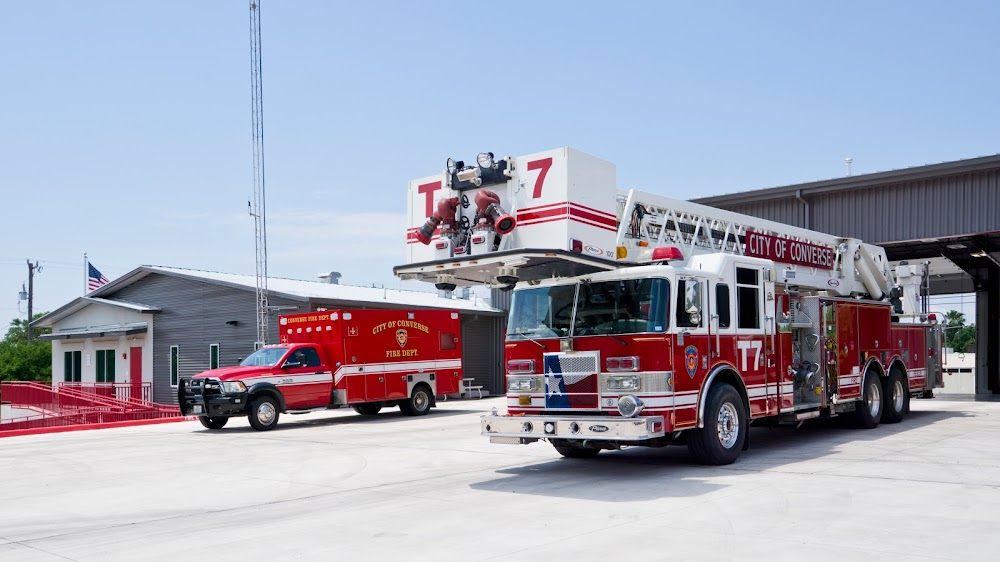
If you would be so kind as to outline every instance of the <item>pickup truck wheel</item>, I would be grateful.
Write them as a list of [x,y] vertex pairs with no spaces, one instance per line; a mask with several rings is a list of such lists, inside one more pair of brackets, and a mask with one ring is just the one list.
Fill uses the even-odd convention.
[[431,395],[429,389],[425,386],[421,385],[416,387],[413,391],[409,400],[400,403],[400,409],[405,415],[414,416],[426,415],[429,411],[431,406]]
[[688,448],[695,460],[702,464],[713,465],[723,465],[735,462],[742,450],[747,437],[748,427],[748,420],[743,400],[738,391],[730,384],[716,384],[709,390],[704,413],[704,427],[690,430],[688,441]]
[[550,441],[557,452],[562,456],[568,458],[592,458],[596,456],[600,453],[600,449],[594,449],[575,444],[567,440],[555,439]]
[[251,402],[248,414],[250,424],[256,431],[265,431],[273,429],[277,424],[279,413],[277,403],[274,398],[267,396],[263,396]]
[[206,428],[210,430],[218,430],[223,428],[227,423],[229,418],[221,416],[200,416],[199,419],[200,423]]
[[376,415],[382,409],[382,405],[378,403],[365,403],[361,404],[356,404],[352,406],[352,409],[359,414],[364,415]]

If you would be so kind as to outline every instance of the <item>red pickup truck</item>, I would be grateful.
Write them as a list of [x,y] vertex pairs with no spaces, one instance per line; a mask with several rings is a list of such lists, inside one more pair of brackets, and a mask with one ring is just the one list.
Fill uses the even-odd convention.
[[383,407],[398,405],[405,415],[424,415],[435,405],[435,397],[460,392],[462,373],[459,312],[451,310],[332,310],[279,316],[280,344],[262,347],[235,366],[209,370],[179,382],[178,401],[182,415],[196,415],[207,429],[222,429],[231,417],[247,415],[253,429],[263,431],[275,428],[280,413],[298,413],[347,406],[364,415],[375,415]]

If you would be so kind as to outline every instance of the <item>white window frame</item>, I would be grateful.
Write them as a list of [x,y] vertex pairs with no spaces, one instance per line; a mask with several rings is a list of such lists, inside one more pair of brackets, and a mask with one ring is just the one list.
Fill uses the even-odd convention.
[[[168,370],[170,381],[170,386],[176,388],[178,385],[180,376],[179,371],[179,345],[171,345],[168,357],[168,362],[169,370]],[[176,362],[174,361],[176,356]]]

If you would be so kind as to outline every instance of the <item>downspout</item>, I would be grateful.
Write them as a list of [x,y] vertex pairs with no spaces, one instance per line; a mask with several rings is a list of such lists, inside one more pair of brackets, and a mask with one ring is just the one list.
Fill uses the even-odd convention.
[[807,229],[811,229],[810,220],[810,206],[808,200],[802,197],[802,189],[797,189],[795,193],[796,199],[803,204],[803,228]]

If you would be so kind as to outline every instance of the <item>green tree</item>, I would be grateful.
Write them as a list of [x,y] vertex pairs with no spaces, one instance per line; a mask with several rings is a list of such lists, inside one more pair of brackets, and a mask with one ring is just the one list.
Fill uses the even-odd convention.
[[[964,352],[964,348],[960,348],[956,343],[956,338],[961,334],[967,334],[970,328],[965,325],[965,314],[955,310],[950,310],[944,315],[945,342],[945,346],[956,350]],[[966,343],[967,336],[963,336],[957,343]],[[972,326],[972,341],[976,340],[974,339],[975,330]]]
[[[51,342],[37,339],[39,333],[48,333],[50,329],[35,330],[32,334],[36,337],[29,343],[27,339],[27,321],[22,319],[17,319],[12,322],[5,336],[0,342],[0,380],[18,380],[51,381],[52,372],[51,363]],[[39,318],[47,313],[35,314],[34,319]]]
[[976,329],[975,325],[970,325],[968,326],[963,326],[953,331],[953,335],[951,339],[950,347],[956,351],[956,352],[963,353],[969,350],[970,346],[974,346],[976,342]]
[[960,327],[965,325],[964,313],[954,310],[950,310],[945,314],[944,319],[944,323],[946,327]]

